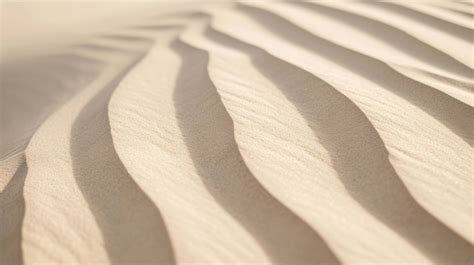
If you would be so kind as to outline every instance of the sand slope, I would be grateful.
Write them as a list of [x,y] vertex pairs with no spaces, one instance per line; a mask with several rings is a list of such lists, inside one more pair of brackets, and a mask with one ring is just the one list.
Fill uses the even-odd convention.
[[[84,22],[83,27],[102,26],[86,37],[79,25],[67,45],[54,44],[58,51],[16,47],[14,55],[2,56],[2,96],[0,200],[0,260],[2,264],[382,264],[469,264],[474,262],[474,182],[472,173],[473,51],[472,4],[465,2],[400,3],[280,2],[245,2],[237,4],[165,5],[129,5],[135,12],[95,11],[99,20]],[[67,5],[60,12],[73,12]]]

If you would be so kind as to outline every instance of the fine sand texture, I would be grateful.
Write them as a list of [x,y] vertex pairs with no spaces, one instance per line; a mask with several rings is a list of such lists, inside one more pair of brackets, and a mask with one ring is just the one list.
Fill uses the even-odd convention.
[[474,263],[474,131],[474,4],[468,1],[398,1],[394,2],[302,1],[103,1],[1,2],[0,171],[0,265],[29,264],[244,264],[325,265],[348,264],[428,264],[465,265]]

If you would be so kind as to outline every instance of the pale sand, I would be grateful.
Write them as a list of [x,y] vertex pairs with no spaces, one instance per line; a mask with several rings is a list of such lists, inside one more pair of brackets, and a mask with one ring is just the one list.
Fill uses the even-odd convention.
[[2,3],[2,54],[0,171],[0,264],[425,264],[472,264],[474,260],[474,192],[472,139],[474,50],[473,45],[473,4],[468,2],[392,3],[300,2],[286,3],[254,1],[235,4],[203,2],[159,3],[143,2],[131,3],[100,2]]

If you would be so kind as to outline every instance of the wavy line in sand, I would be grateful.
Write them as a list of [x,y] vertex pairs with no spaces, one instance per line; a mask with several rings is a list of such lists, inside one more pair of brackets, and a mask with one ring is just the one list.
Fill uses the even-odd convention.
[[[415,148],[406,149],[410,144],[404,140],[400,129],[412,127],[413,123],[410,126],[402,125],[408,121],[393,111],[400,107],[392,104],[398,101],[399,106],[404,106],[404,112],[409,111],[414,111],[413,116],[425,119],[429,127],[419,128],[423,131],[436,124],[428,120],[432,119],[414,109],[415,105],[411,106],[387,94],[385,88],[378,88],[365,80],[361,80],[359,76],[350,74],[351,81],[340,82],[338,79],[349,74],[348,72],[338,74],[336,78],[321,70],[330,67],[331,71],[337,70],[340,67],[317,54],[304,52],[305,49],[314,49],[314,41],[310,42],[306,42],[305,38],[298,36],[297,32],[302,30],[294,27],[291,27],[285,22],[278,27],[277,21],[271,21],[271,23],[262,22],[262,17],[260,13],[255,19],[265,24],[266,30],[260,29],[258,25],[245,20],[245,18],[229,11],[213,14],[219,18],[217,23],[212,24],[219,30],[245,41],[264,48],[272,54],[316,74],[342,92],[357,104],[368,116],[381,136],[389,150],[391,162],[395,163],[395,167],[398,172],[409,185],[410,190],[414,193],[417,200],[421,201],[424,207],[428,207],[431,211],[435,211],[437,216],[442,218],[444,222],[453,225],[460,234],[469,235],[468,229],[469,217],[465,214],[471,211],[469,209],[463,210],[457,213],[458,216],[463,216],[465,217],[454,220],[450,218],[448,213],[456,209],[447,205],[455,205],[469,208],[469,203],[451,201],[449,204],[446,203],[445,199],[456,200],[465,200],[469,198],[469,191],[465,189],[470,185],[458,185],[459,181],[465,182],[469,181],[463,177],[468,175],[466,174],[460,176],[452,174],[460,169],[454,169],[468,164],[461,162],[452,163],[453,171],[447,171],[446,167],[440,168],[441,165],[450,166],[443,162],[431,164],[428,168],[421,167],[401,155],[399,147],[404,148],[408,154],[419,149]],[[448,138],[438,138],[440,131],[450,134],[445,128],[437,126],[436,134],[425,132],[423,137],[417,140],[417,145],[422,144],[425,150],[430,149],[432,156],[430,156],[431,161],[436,161],[440,157],[451,157],[451,159],[464,159],[456,154],[448,156],[445,152],[451,153],[449,149],[454,148],[452,141],[449,145],[441,146],[432,146],[425,136],[436,137],[437,141],[443,141]],[[422,184],[423,180],[419,178],[420,174],[423,176],[443,174],[443,178],[432,178],[433,181],[444,179],[450,175],[452,180],[449,187],[445,183],[438,187],[441,193],[445,194],[444,201],[439,201],[439,197],[430,197],[430,192],[424,191],[428,186]],[[367,93],[364,87],[370,87],[374,91],[369,94],[374,95],[373,93],[383,93],[386,101],[382,103],[373,100],[367,101],[374,96],[366,97],[361,97],[361,92]],[[244,24],[255,29],[261,35],[257,35],[250,31],[243,33],[232,21],[238,17],[239,25]],[[293,36],[292,43],[299,40],[304,41],[300,45],[297,50],[283,39],[289,36]],[[395,121],[400,122],[396,127],[399,134],[395,135],[386,129],[392,126],[387,121],[393,122]],[[275,34],[282,34],[282,37],[276,38],[266,32],[277,31]],[[460,150],[468,150],[459,142],[460,146],[456,148],[458,155]],[[283,33],[278,33],[278,29],[282,31],[286,30],[282,26],[291,28],[291,31]],[[348,85],[352,86],[361,81],[357,90],[348,87]],[[461,111],[460,116],[462,120],[469,116]],[[426,156],[426,152],[422,154],[414,155],[414,157]],[[392,116],[383,122],[385,116],[389,115]],[[434,167],[442,171],[436,171],[429,169]],[[310,64],[308,58],[315,58]],[[324,65],[324,68],[317,68],[318,65]],[[333,49],[335,45],[330,45],[329,48]],[[460,107],[463,105],[454,105],[454,107]],[[432,207],[434,202],[437,207]],[[374,112],[375,108],[381,108]],[[413,172],[419,172],[415,176]],[[411,164],[412,169],[408,170]],[[399,89],[397,85],[394,89]],[[412,134],[413,138],[417,134]],[[464,169],[465,173],[469,170]],[[312,40],[318,40],[312,37]],[[402,144],[393,144],[399,142]],[[420,170],[425,172],[421,174]],[[406,162],[401,163],[404,159]],[[449,193],[451,189],[453,193]],[[460,222],[464,222],[463,226]],[[305,36],[309,34],[304,33]],[[314,57],[318,55],[317,59]]]
[[[467,83],[471,86],[474,86],[472,82],[472,70],[444,53],[431,46],[426,44],[395,28],[385,24],[358,15],[315,3],[293,3],[297,6],[300,6],[314,12],[313,19],[308,15],[305,24],[299,23],[295,18],[293,21],[314,34],[338,44],[348,49],[359,52],[378,60],[385,62],[388,66],[412,79],[419,80],[418,72],[423,71],[434,75],[441,76],[448,80],[455,79],[449,84],[459,91],[459,82]],[[287,6],[281,6],[274,4],[268,6],[271,10],[288,18],[301,16],[301,10],[289,10]],[[464,97],[457,94],[451,90],[446,90],[444,86],[437,86],[437,83],[425,77],[421,80],[429,80],[433,87],[467,104],[469,97]],[[330,28],[330,31],[313,26],[317,23],[321,25],[321,16],[327,16],[330,20],[327,21],[326,28]],[[360,39],[355,37],[360,36],[359,30],[366,32],[372,39]],[[401,72],[397,66],[410,67]],[[336,27],[332,24],[341,22],[344,24]],[[407,71],[413,68],[418,68],[417,71]],[[383,43],[376,43],[379,39]],[[370,47],[364,43],[371,43]]]
[[[245,231],[241,224],[226,211],[207,190],[193,164],[193,158],[180,131],[179,122],[175,109],[174,90],[180,67],[184,67],[180,54],[169,47],[175,34],[169,34],[161,39],[159,44],[120,85],[115,92],[109,105],[109,110],[113,139],[117,152],[127,169],[140,186],[160,209],[167,224],[173,244],[180,246],[176,251],[177,262],[211,262],[217,260],[232,262],[241,261],[266,261],[267,256],[251,234]],[[202,99],[211,96],[211,92],[199,94],[199,82],[202,76],[196,71],[195,88],[188,90],[190,98]],[[190,75],[200,68],[198,60],[196,67],[192,68]],[[136,163],[137,156],[144,158],[140,163]],[[167,65],[155,63],[167,61]],[[131,122],[123,123],[124,119]],[[193,120],[187,120],[191,125]],[[180,119],[186,118],[181,114]]]
[[367,4],[376,6],[394,12],[410,19],[427,25],[431,27],[442,31],[447,34],[452,35],[465,41],[472,42],[474,37],[474,32],[472,27],[467,28],[456,24],[446,20],[441,19],[424,13],[414,9],[409,8],[409,6],[405,6],[394,3],[384,2],[367,2]]
[[364,2],[355,2],[350,5],[342,5],[337,2],[318,2],[318,4],[322,4],[353,13],[390,25],[403,31],[417,39],[444,52],[470,68],[474,68],[474,63],[470,51],[472,48],[472,44],[463,40],[440,31],[428,24],[417,22],[409,18],[395,12],[392,12],[388,9],[384,9],[379,6]]
[[[165,227],[157,209],[130,178],[114,152],[108,128],[107,111],[108,98],[117,84],[133,66],[133,61],[141,58],[134,52],[124,51],[120,52],[110,47],[119,56],[114,59],[115,65],[108,67],[86,88],[47,120],[35,134],[26,152],[28,163],[32,171],[28,174],[25,185],[26,213],[25,217],[23,249],[27,263],[40,261],[75,262],[106,261],[110,262],[137,261],[174,263],[173,253]],[[48,212],[57,222],[72,223],[78,218],[80,224],[75,231],[38,217]],[[52,137],[56,137],[56,142],[61,143],[60,148],[48,147],[44,145]],[[51,167],[46,168],[42,167],[43,159],[48,159]],[[102,51],[93,51],[97,56],[105,58]],[[53,180],[58,174],[62,174],[61,179]],[[89,238],[101,239],[92,243]],[[135,240],[140,240],[143,244],[137,245]],[[69,208],[79,209],[72,213]],[[61,251],[56,247],[61,245]]]
[[[183,65],[178,75],[174,95],[175,104],[180,128],[197,171],[207,189],[216,200],[256,238],[267,253],[271,261],[276,264],[299,263],[319,263],[338,264],[339,262],[322,240],[308,225],[303,222],[265,190],[250,172],[243,161],[237,148],[233,134],[234,130],[231,119],[223,105],[209,77],[206,69],[207,61],[206,54],[176,40],[171,46],[182,58]],[[189,89],[195,89],[202,95],[207,95],[203,101],[195,97],[191,99]]]
[[[467,113],[472,112],[472,109],[447,95],[439,92],[431,87],[408,78],[393,70],[380,60],[346,48],[313,34],[309,30],[303,23],[297,23],[296,19],[285,17],[280,17],[282,13],[277,14],[251,6],[240,5],[239,7],[242,11],[266,27],[266,29],[300,46],[329,59],[361,77],[366,78],[383,88],[405,99],[415,106],[419,107],[434,118],[443,123],[466,142],[470,143],[470,122]],[[437,101],[429,100],[432,98],[437,98]],[[444,111],[449,106],[450,111]],[[279,24],[278,28],[275,24]]]
[[[207,56],[178,41],[171,43],[160,39],[153,48],[140,47],[140,43],[150,43],[151,38],[112,33],[74,47],[74,57],[118,63],[120,55],[148,50],[151,54],[124,76],[117,72],[99,82],[95,81],[47,119],[35,135],[27,151],[29,172],[25,182],[26,209],[23,241],[7,254],[19,260],[22,244],[27,263],[42,260],[90,262],[90,259],[118,262],[137,260],[175,262],[202,260],[294,262],[296,255],[302,260],[359,261],[397,259],[396,251],[401,251],[415,260],[424,261],[422,254],[436,262],[472,260],[472,244],[446,227],[451,227],[471,241],[466,225],[469,199],[465,160],[459,157],[467,154],[472,137],[468,118],[472,113],[458,90],[465,87],[441,76],[446,85],[436,82],[432,72],[411,77],[406,71],[417,66],[407,63],[403,71],[392,65],[395,71],[385,66],[381,56],[355,53],[353,47],[304,31],[305,25],[282,20],[261,10],[239,5],[237,10],[245,16],[235,16],[237,12],[219,14],[212,26],[204,35],[182,40],[192,46],[210,51],[206,72]],[[454,38],[465,39],[466,33],[451,23],[428,15],[419,17],[418,11],[397,8],[388,12],[414,21],[410,14],[416,13],[418,22],[428,28],[438,25]],[[466,64],[470,65],[450,48],[424,39],[428,46],[404,33],[415,34],[400,23],[390,23],[376,16],[370,15],[418,45],[435,47],[428,50],[436,54],[438,49]],[[369,235],[368,241],[350,248],[335,240],[332,226],[337,223],[349,225],[353,240],[359,235]],[[280,168],[299,181],[299,190],[325,193],[310,195],[292,194],[286,190],[285,179],[272,178]],[[6,154],[20,150],[40,122],[25,130]],[[84,234],[72,232],[46,222],[40,217],[47,214],[58,223],[74,225]],[[130,29],[148,32],[178,29],[150,23]],[[391,254],[382,246],[372,255],[367,253],[368,245],[384,240],[394,246]],[[120,238],[148,238],[147,248],[141,249]],[[358,226],[341,219],[343,212],[357,214]],[[0,202],[11,190],[21,178],[14,177],[0,197]],[[349,200],[349,195],[381,222],[376,222]],[[87,236],[104,241],[94,249],[87,248]],[[329,195],[341,200],[342,207],[324,210],[331,203]],[[300,139],[287,136],[292,118]],[[425,192],[427,187],[446,200],[444,205]],[[427,62],[439,69],[452,69],[448,67],[427,56]],[[15,224],[13,240],[21,242],[20,226]],[[196,38],[216,46],[209,50],[197,43]],[[360,26],[370,21],[361,16],[354,20]],[[156,79],[157,72],[177,80]],[[335,177],[340,180],[348,194],[340,191]],[[50,250],[52,245],[62,246],[60,253]],[[377,231],[372,234],[362,231],[369,226]],[[42,167],[45,163],[55,164],[54,170]],[[268,144],[272,134],[279,145]],[[68,211],[68,207],[78,209],[80,216]],[[417,201],[438,217],[440,221],[419,205]],[[415,251],[405,244],[405,239],[416,247]],[[247,32],[242,31],[242,25],[252,25]],[[450,164],[435,162],[446,157]],[[309,208],[322,210],[308,215]],[[74,242],[85,248],[73,249]],[[452,46],[464,47],[461,40]],[[287,168],[299,170],[295,176]],[[390,42],[390,35],[383,35],[384,40]],[[151,226],[137,231],[136,226]],[[161,63],[149,63],[161,57]],[[278,159],[290,159],[293,165]],[[47,109],[44,119],[53,112]],[[343,13],[331,12],[336,18]],[[131,48],[125,42],[138,44]],[[327,219],[315,217],[323,213]],[[413,224],[406,225],[413,215]],[[285,117],[283,109],[292,114]],[[459,220],[448,219],[455,214]],[[59,67],[55,74],[66,70]],[[318,206],[306,208],[312,202]],[[308,222],[299,219],[291,210]],[[434,86],[447,95],[435,91]],[[406,120],[414,120],[413,127]],[[137,164],[137,156],[144,158]],[[163,213],[163,221],[156,207]],[[427,150],[426,156],[418,150]],[[229,68],[228,64],[242,67]]]
[[7,180],[8,184],[4,187],[2,187],[0,194],[0,222],[3,226],[0,230],[0,262],[3,264],[22,264],[23,262],[21,245],[22,243],[22,237],[21,232],[25,208],[25,204],[23,196],[23,186],[28,169],[23,155],[19,155],[1,163],[0,168],[2,173],[0,176],[1,180]]
[[[341,116],[337,117],[332,114],[329,120],[320,117],[324,117],[328,110],[324,107],[320,109],[323,113],[313,113],[315,108],[310,106],[320,106],[328,102],[334,103],[333,96],[329,96],[322,88],[317,86],[315,90],[300,89],[298,84],[289,82],[288,80],[297,80],[305,84],[314,83],[314,81],[304,81],[312,78],[299,75],[289,69],[287,63],[265,56],[265,53],[252,47],[246,46],[239,41],[213,31],[208,30],[205,34],[207,38],[224,45],[229,45],[234,49],[240,50],[250,54],[253,65],[280,88],[290,101],[303,103],[301,105],[295,103],[300,112],[312,126],[315,133],[331,155],[335,167],[351,195],[377,217],[402,234],[416,246],[437,262],[450,261],[458,258],[462,261],[469,258],[470,244],[454,233],[418,205],[401,182],[387,159],[383,162],[373,162],[370,158],[376,159],[387,158],[387,151],[383,148],[383,144],[368,120],[364,118],[369,126],[358,126],[352,127],[343,123],[336,123],[345,128],[331,128],[335,125],[334,120],[340,121],[350,113],[356,113],[361,111],[341,111]],[[455,244],[462,250],[458,253],[448,253],[445,244],[447,240]],[[436,242],[435,237],[426,241],[426,234],[439,235],[444,234],[447,238]],[[353,105],[353,103],[344,102],[335,109],[343,109]],[[233,56],[224,56],[223,60],[227,63],[239,57]],[[340,140],[345,137],[340,133],[336,134],[333,132],[348,132],[347,142]],[[379,139],[379,144],[366,145],[365,142],[373,142],[373,139]],[[237,69],[249,69],[253,67],[240,65]],[[370,141],[361,141],[359,136],[367,137]],[[360,118],[348,118],[352,121],[360,121]],[[422,229],[437,230],[425,233]],[[354,152],[346,152],[349,145]],[[307,105],[308,99],[316,105]],[[365,128],[372,128],[373,132],[369,133]],[[330,86],[328,91],[337,94]],[[193,37],[189,36],[188,40],[193,43]],[[411,220],[419,220],[417,224],[412,223]],[[216,50],[211,50],[211,59]],[[318,104],[318,98],[325,100]],[[218,52],[218,56],[223,56],[223,52]],[[387,191],[387,194],[381,194],[380,191]],[[232,107],[233,111],[241,111]],[[360,133],[356,133],[357,129],[361,129]],[[235,76],[245,76],[243,73]],[[361,150],[359,154],[354,149]],[[232,111],[233,116],[238,114]],[[279,69],[274,71],[267,69]],[[281,75],[282,71],[287,75]],[[227,94],[225,90],[220,92]],[[260,163],[257,167],[263,167]],[[378,164],[386,166],[374,166]],[[374,175],[366,175],[370,172]],[[311,74],[305,73],[313,78]],[[378,179],[382,176],[386,178]]]
[[[84,197],[101,231],[107,253],[112,263],[119,262],[138,262],[147,263],[174,264],[175,260],[168,233],[159,211],[128,174],[115,152],[110,131],[107,109],[108,102],[113,91],[126,74],[135,64],[132,64],[107,85],[84,106],[72,125],[70,140],[73,172],[76,182]],[[141,244],[135,244],[138,240]]]

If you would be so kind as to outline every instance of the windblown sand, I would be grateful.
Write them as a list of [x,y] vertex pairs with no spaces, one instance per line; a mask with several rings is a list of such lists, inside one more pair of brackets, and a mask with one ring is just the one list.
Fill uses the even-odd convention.
[[473,92],[474,88],[474,5],[470,2],[295,2],[248,1],[240,3],[208,2],[83,2],[2,2],[0,165],[0,264],[432,264],[472,264],[474,260]]

